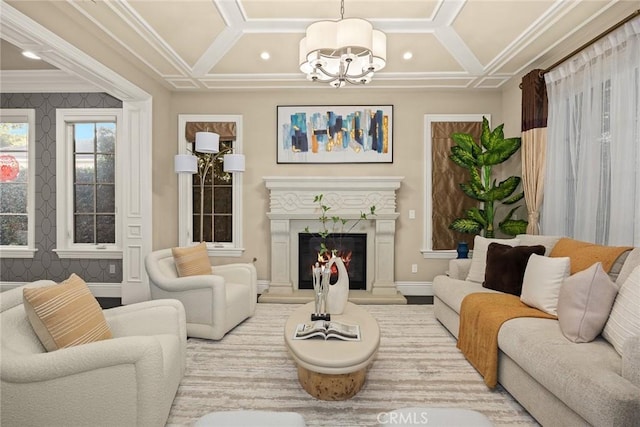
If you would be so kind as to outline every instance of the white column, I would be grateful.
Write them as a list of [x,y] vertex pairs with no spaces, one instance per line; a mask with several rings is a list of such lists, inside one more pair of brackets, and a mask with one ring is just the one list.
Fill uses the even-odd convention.
[[395,220],[387,219],[383,220],[376,220],[375,251],[375,273],[372,291],[373,295],[395,295],[397,291],[394,279],[394,275],[395,261],[394,263],[395,247],[394,241],[395,235]]
[[290,221],[285,219],[283,220],[271,220],[271,281],[269,287],[269,294],[289,294],[293,292],[293,283],[290,276],[291,262],[290,231]]

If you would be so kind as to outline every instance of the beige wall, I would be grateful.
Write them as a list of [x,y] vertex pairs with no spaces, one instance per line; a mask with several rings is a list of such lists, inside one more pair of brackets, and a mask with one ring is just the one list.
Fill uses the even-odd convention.
[[[446,260],[425,260],[420,252],[423,238],[423,152],[424,138],[424,114],[490,113],[494,124],[503,121],[503,94],[499,91],[378,91],[367,88],[352,88],[343,90],[319,89],[308,91],[289,91],[231,92],[204,94],[188,93],[172,93],[167,131],[154,138],[154,249],[177,245],[177,177],[172,172],[172,158],[177,150],[177,126],[179,114],[239,114],[243,116],[244,148],[248,168],[244,175],[244,243],[246,250],[242,260],[257,258],[258,279],[265,280],[270,278],[270,261],[269,224],[266,214],[268,210],[268,194],[263,182],[264,175],[388,175],[405,177],[398,195],[398,211],[401,215],[397,224],[396,281],[430,282],[435,275],[443,273],[447,267]],[[305,165],[276,164],[276,105],[392,104],[394,108],[394,164]],[[410,208],[416,211],[416,220],[407,219]],[[418,264],[418,274],[411,274],[411,264]]]

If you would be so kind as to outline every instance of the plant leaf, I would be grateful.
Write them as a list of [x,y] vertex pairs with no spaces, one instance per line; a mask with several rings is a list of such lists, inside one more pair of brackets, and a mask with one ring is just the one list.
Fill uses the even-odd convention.
[[459,185],[464,194],[472,198],[477,200],[484,201],[484,191],[479,191],[479,193],[475,187],[474,187],[473,183],[461,183]]
[[479,145],[475,141],[471,135],[466,133],[452,133],[451,137],[461,149],[471,154],[472,156],[477,157],[482,151]]
[[468,218],[473,220],[477,222],[482,225],[483,228],[487,226],[488,222],[486,216],[486,212],[476,207],[470,209],[468,209],[465,213],[467,217]]
[[453,154],[449,157],[453,156],[458,159],[459,159],[463,166],[467,168],[473,167],[477,165],[477,160],[471,152],[465,150],[459,146],[451,146],[451,152]]
[[526,233],[526,230],[528,223],[526,220],[505,220],[499,224],[500,230],[505,234],[514,236],[518,234],[522,234]]
[[492,135],[491,131],[489,127],[488,120],[483,115],[482,131],[481,135],[480,142],[482,146],[483,147],[488,149],[491,143],[491,135]]
[[504,162],[520,149],[521,143],[521,139],[517,137],[513,138],[491,141],[492,147],[478,156],[478,162],[484,166],[492,166]]
[[470,233],[475,234],[482,230],[482,225],[475,221],[471,219],[465,218],[457,218],[449,225],[449,229],[459,232],[464,233]]
[[487,200],[499,201],[504,199],[510,196],[516,189],[520,183],[521,178],[516,176],[511,176],[501,182],[496,186],[490,189],[487,193]]
[[524,198],[524,192],[520,192],[502,201],[503,204],[507,204],[508,205],[513,204],[519,201]]

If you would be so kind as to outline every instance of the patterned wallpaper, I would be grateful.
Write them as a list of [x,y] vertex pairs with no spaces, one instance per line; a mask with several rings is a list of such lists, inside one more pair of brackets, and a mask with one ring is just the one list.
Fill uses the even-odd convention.
[[[0,281],[28,282],[40,279],[47,279],[61,281],[69,277],[70,273],[76,273],[87,282],[102,283],[118,283],[122,281],[122,260],[70,259],[60,259],[53,250],[56,246],[56,108],[122,108],[122,101],[103,93],[50,93],[28,94],[10,93],[12,94],[0,94],[0,108],[35,108],[36,120],[36,174],[35,243],[37,250],[33,259],[0,259]],[[115,274],[109,274],[109,267],[115,264]]]

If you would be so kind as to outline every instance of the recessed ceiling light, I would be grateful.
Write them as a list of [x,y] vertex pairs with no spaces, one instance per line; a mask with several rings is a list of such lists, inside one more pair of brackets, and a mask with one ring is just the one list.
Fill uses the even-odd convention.
[[263,60],[269,60],[270,58],[270,53],[265,51],[261,53],[260,56]]
[[23,51],[22,54],[24,56],[31,59],[40,60],[41,58],[37,55],[34,53],[30,51]]
[[410,60],[413,56],[412,52],[411,52],[408,51],[403,54],[403,59],[408,60]]

